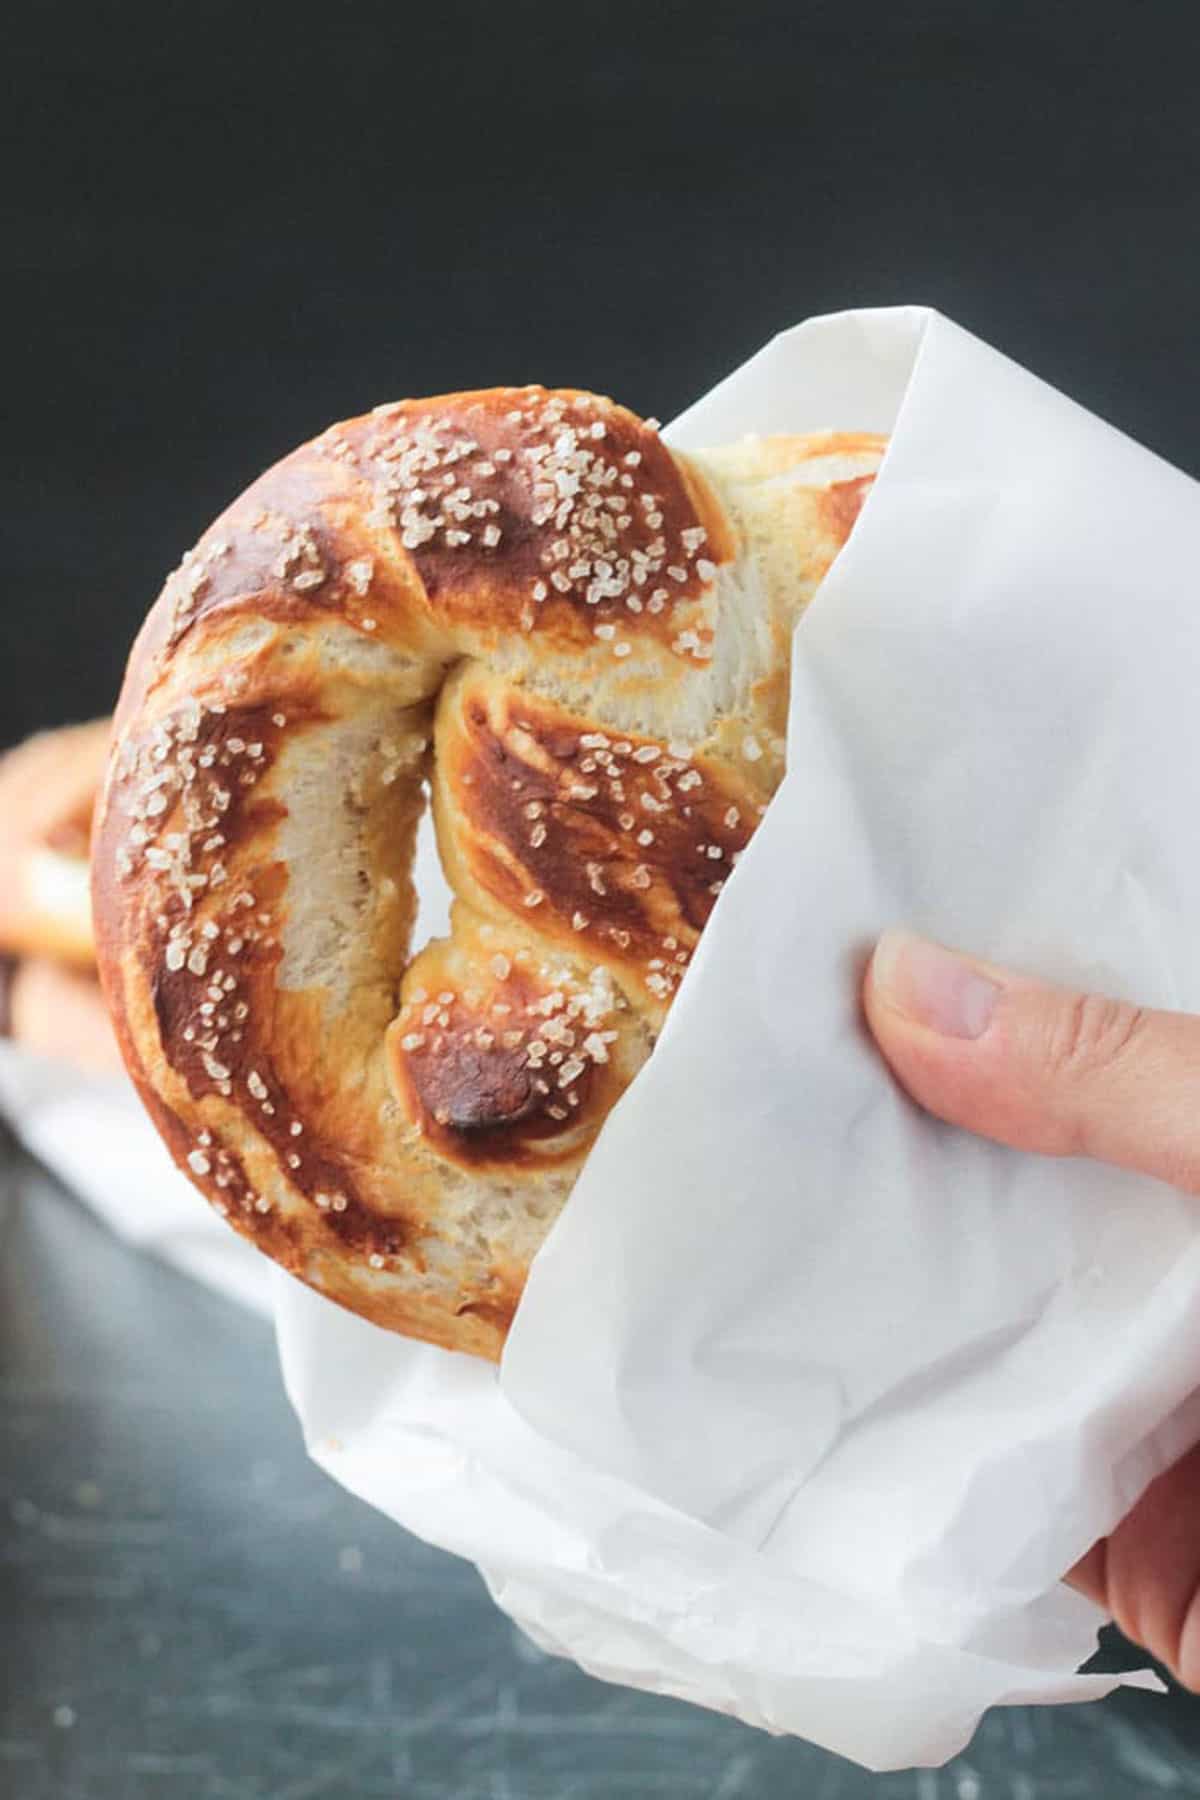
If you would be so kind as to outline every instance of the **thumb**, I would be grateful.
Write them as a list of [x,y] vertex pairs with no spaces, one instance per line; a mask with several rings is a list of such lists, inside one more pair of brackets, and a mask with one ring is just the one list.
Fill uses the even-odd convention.
[[1085,1155],[1161,1178],[1177,1187],[1200,1194],[1200,1122],[1195,1101],[1200,1075],[1200,1020],[1183,1014],[1150,1011],[1128,1002],[1059,988],[955,953],[903,931],[884,932],[869,964],[863,993],[867,1022],[900,1084],[926,1109],[950,1123],[1024,1150],[1056,1155]]

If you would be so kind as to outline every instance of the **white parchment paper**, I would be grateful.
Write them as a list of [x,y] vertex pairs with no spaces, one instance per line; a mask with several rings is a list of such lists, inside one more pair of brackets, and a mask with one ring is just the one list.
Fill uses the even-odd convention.
[[313,1455],[338,1479],[413,1531],[479,1562],[497,1600],[539,1642],[603,1676],[682,1696],[885,1769],[947,1759],[990,1704],[1091,1698],[1113,1683],[1072,1673],[1093,1647],[1098,1614],[1057,1578],[1200,1431],[1200,1208],[1163,1185],[1090,1165],[1020,1157],[921,1116],[896,1089],[861,1030],[856,993],[863,956],[883,925],[898,921],[1032,971],[1166,1006],[1200,1010],[1200,853],[1193,824],[1199,799],[1200,489],[935,313],[915,308],[817,319],[778,339],[674,425],[671,441],[696,447],[753,432],[834,428],[888,430],[892,446],[857,528],[796,636],[787,780],[720,901],[651,1064],[616,1110],[534,1271],[501,1370],[389,1337],[275,1274],[275,1310],[285,1376]]
[[0,1109],[24,1145],[60,1177],[117,1235],[255,1311],[271,1314],[270,1270],[263,1258],[197,1201],[196,1191],[174,1166],[128,1081],[89,1075],[53,1060],[28,1054],[10,1042],[0,1041]]

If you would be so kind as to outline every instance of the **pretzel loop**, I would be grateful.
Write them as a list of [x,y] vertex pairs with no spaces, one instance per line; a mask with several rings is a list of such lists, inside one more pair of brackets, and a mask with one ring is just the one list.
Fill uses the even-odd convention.
[[[878,438],[772,439],[690,459],[671,454],[653,425],[594,395],[528,387],[402,403],[332,428],[270,470],[218,520],[170,579],[134,645],[92,857],[100,969],[128,1067],[174,1156],[229,1221],[302,1279],[381,1324],[455,1348],[497,1356],[530,1263],[607,1113],[646,1058],[707,918],[781,775],[791,628],[849,531],[883,450]],[[427,789],[453,902],[450,935],[411,956],[413,844]]]

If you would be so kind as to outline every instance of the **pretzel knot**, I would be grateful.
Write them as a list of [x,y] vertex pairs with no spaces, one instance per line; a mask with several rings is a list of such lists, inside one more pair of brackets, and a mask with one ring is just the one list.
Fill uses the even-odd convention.
[[85,970],[94,962],[91,910],[88,895],[87,855],[95,797],[107,754],[109,724],[104,720],[42,732],[0,756],[0,951],[33,956],[48,956]]
[[[332,428],[266,473],[216,522],[169,580],[133,647],[92,857],[99,966],[129,1070],[172,1153],[228,1221],[300,1278],[377,1323],[452,1348],[497,1357],[532,1260],[607,1114],[647,1057],[706,921],[782,774],[791,629],[848,534],[883,450],[868,436],[764,439],[690,457],[670,452],[652,423],[592,394],[526,387],[399,403]],[[414,836],[428,794],[453,903],[450,934],[412,955]]]

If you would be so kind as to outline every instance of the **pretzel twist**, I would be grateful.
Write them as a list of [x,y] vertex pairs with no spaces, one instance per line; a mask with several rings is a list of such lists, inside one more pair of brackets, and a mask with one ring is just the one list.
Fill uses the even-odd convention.
[[110,722],[100,721],[41,732],[0,756],[0,949],[21,955],[45,955],[87,970],[94,962],[87,865],[89,836],[96,793],[106,762]]
[[[497,1357],[530,1264],[606,1115],[646,1058],[711,909],[781,775],[791,629],[849,531],[883,450],[879,438],[767,439],[696,457],[671,454],[653,425],[592,394],[524,387],[401,403],[334,427],[265,474],[212,527],[167,583],[133,649],[92,858],[100,969],[128,1068],[175,1157],[229,1222],[300,1278],[377,1323],[450,1347]],[[454,894],[450,934],[411,957],[413,843],[428,784],[442,865]]]

